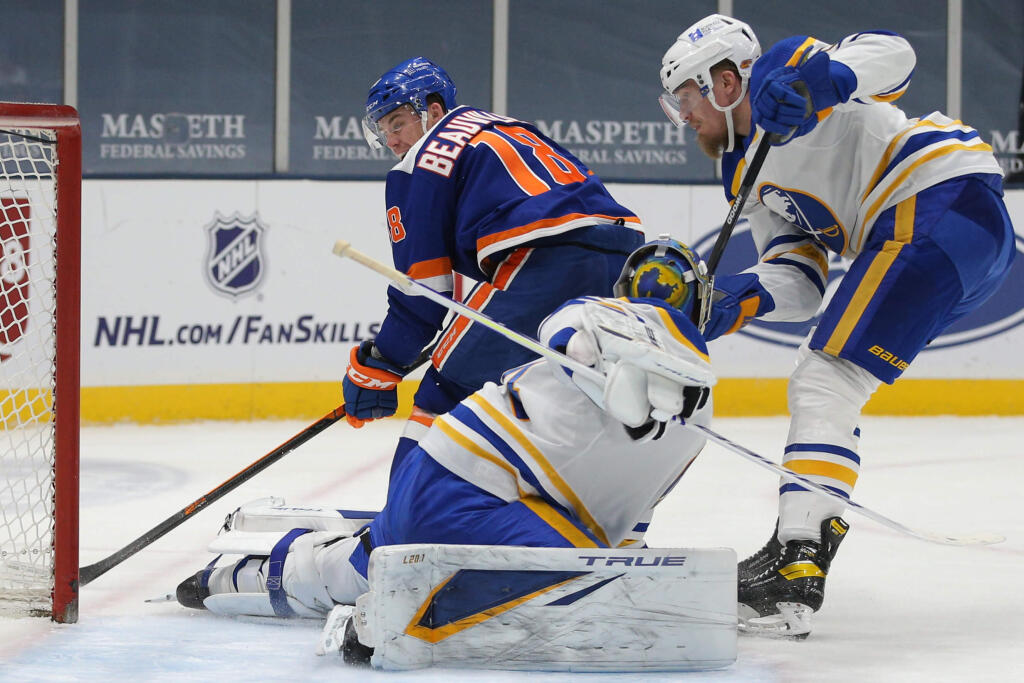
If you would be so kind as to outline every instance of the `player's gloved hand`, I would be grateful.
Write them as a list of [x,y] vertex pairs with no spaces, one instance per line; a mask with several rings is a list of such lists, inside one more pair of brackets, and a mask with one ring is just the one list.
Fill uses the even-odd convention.
[[758,89],[751,98],[752,121],[770,134],[774,134],[773,143],[784,144],[811,131],[818,123],[818,113],[848,100],[857,83],[856,75],[845,65],[840,62],[831,61],[828,54],[822,51],[815,54],[802,65],[778,67],[768,72]]
[[774,310],[775,304],[773,298],[761,284],[757,275],[752,273],[721,276],[715,277],[710,318],[703,331],[706,342],[736,331],[755,318]]
[[371,341],[367,340],[352,349],[350,353],[350,362],[343,380],[343,391],[347,421],[354,427],[358,428],[368,421],[393,415],[396,411],[398,403],[397,388],[405,373],[405,369],[383,358]]

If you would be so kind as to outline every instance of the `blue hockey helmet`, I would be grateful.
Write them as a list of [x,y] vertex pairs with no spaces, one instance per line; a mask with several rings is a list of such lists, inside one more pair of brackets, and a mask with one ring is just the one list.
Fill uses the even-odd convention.
[[688,316],[702,332],[709,318],[712,285],[706,266],[699,256],[686,245],[664,234],[657,239],[646,243],[634,251],[628,258],[613,290],[615,295],[636,298],[653,298],[662,299]]
[[402,62],[386,72],[371,86],[366,103],[366,114],[363,121],[364,136],[372,149],[380,149],[386,146],[386,139],[377,124],[381,118],[403,104],[409,104],[426,122],[427,95],[438,94],[449,111],[456,107],[456,87],[444,69],[423,57],[415,57]]

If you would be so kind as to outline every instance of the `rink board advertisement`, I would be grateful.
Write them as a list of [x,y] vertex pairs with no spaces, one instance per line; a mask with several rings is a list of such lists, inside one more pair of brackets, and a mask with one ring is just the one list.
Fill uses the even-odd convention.
[[[81,322],[83,419],[172,419],[176,416],[249,418],[267,412],[280,417],[323,414],[341,400],[340,384],[352,345],[373,337],[386,312],[386,279],[353,262],[333,255],[331,249],[339,238],[389,264],[390,251],[383,207],[383,183],[315,181],[164,181],[93,180],[84,182]],[[917,358],[905,375],[907,381],[956,380],[959,392],[966,386],[974,403],[996,394],[1021,413],[1020,387],[1024,386],[1024,358],[1017,352],[1024,340],[1024,259],[1020,253],[1004,287],[980,309],[958,323]],[[749,386],[770,387],[778,412],[784,411],[784,380],[794,365],[798,345],[812,324],[755,324],[709,345],[723,391],[737,387],[730,406],[740,412],[751,399]],[[728,207],[718,186],[611,184],[612,194],[639,214],[650,238],[665,231],[708,254]],[[753,256],[753,242],[741,221],[720,268],[722,273],[742,269]],[[1007,193],[1016,225],[1024,225],[1024,190]],[[846,266],[837,257],[831,264],[831,288]],[[175,412],[175,402],[189,403],[193,411]],[[1024,252],[1024,237],[1018,227],[1017,249]],[[206,387],[219,388],[210,399]]]

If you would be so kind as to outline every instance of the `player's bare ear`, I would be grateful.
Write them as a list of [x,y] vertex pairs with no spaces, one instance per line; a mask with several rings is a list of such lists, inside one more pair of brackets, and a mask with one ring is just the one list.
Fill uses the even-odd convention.
[[432,125],[443,117],[446,113],[445,108],[439,102],[433,102],[428,105],[427,111],[428,113],[428,125]]

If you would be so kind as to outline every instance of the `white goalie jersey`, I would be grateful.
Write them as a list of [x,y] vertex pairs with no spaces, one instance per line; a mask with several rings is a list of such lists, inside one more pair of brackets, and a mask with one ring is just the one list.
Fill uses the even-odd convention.
[[[502,385],[490,383],[446,415],[438,418],[420,446],[443,466],[473,484],[509,502],[534,495],[552,499],[574,512],[601,541],[613,546],[629,544],[635,526],[674,485],[704,445],[704,437],[672,423],[658,440],[634,439],[622,423],[596,404],[553,361],[539,360],[506,372]],[[710,375],[706,347],[696,328],[680,315],[660,306],[619,300],[588,298],[567,306],[554,313],[541,327],[541,339],[546,341],[556,332],[578,324],[578,312],[586,303],[610,307],[643,322],[659,335],[664,352]],[[689,420],[704,425],[710,422],[712,407],[710,398]]]

